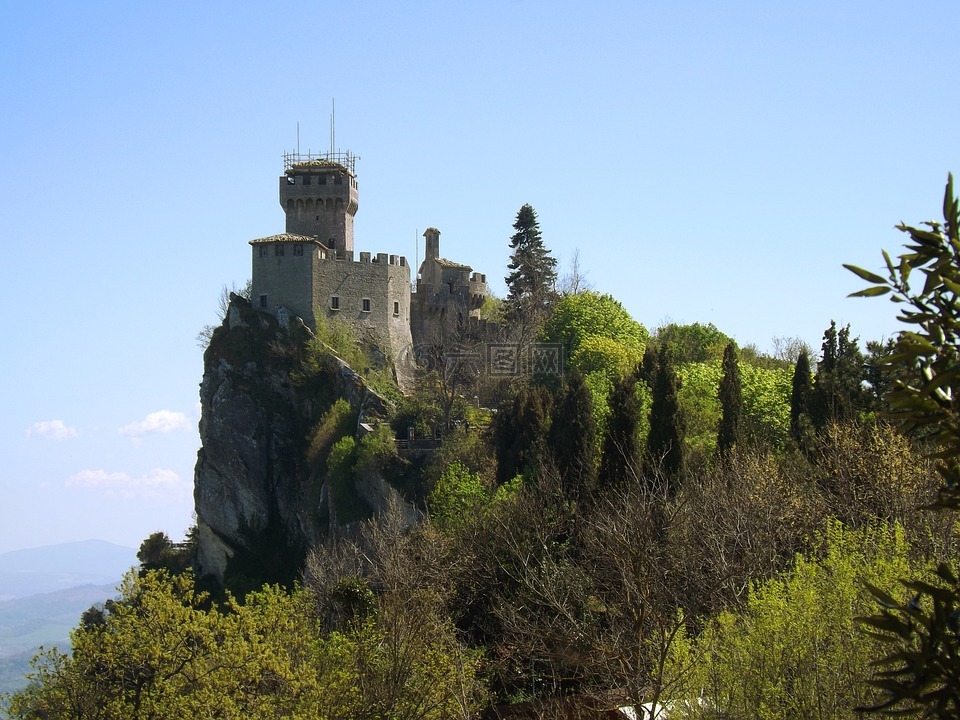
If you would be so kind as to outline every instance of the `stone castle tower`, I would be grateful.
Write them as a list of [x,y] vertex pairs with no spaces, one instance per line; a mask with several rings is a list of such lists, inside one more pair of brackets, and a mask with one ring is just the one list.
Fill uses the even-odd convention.
[[462,337],[470,332],[471,326],[479,319],[480,311],[487,294],[486,278],[484,274],[472,272],[471,267],[440,257],[440,230],[430,226],[424,233],[425,243],[425,256],[418,272],[416,291],[412,297],[412,334],[416,345],[428,344],[445,339]]
[[358,208],[358,188],[355,171],[356,156],[348,152],[314,155],[284,154],[284,173],[279,179],[279,198],[286,217],[286,232],[252,241],[252,303],[257,309],[279,315],[287,312],[297,315],[314,331],[320,322],[336,319],[349,323],[361,336],[373,342],[390,355],[395,365],[401,390],[413,389],[413,329],[419,342],[431,338],[457,320],[477,315],[486,293],[485,276],[470,272],[472,268],[439,258],[439,231],[431,227],[426,233],[427,251],[414,294],[406,257],[385,253],[361,252],[354,258],[354,218]]
[[343,154],[328,154],[321,156],[309,156],[302,161],[299,155],[285,154],[285,174],[279,178],[279,191],[280,203],[286,215],[286,233],[315,237],[326,247],[341,254],[353,251],[353,236],[354,218],[358,208],[358,189],[355,172],[355,156],[348,152]]

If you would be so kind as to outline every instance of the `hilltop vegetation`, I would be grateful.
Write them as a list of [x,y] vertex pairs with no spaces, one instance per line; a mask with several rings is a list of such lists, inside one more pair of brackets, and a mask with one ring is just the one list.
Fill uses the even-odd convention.
[[[277,578],[278,556],[293,544],[283,523],[260,529],[240,582],[200,592],[179,548],[153,536],[117,602],[89,610],[74,633],[72,655],[49,651],[38,658],[32,687],[10,699],[11,716],[27,718],[195,717],[428,718],[477,717],[483,708],[523,703],[529,717],[558,717],[558,703],[609,708],[646,702],[668,706],[671,718],[854,718],[858,707],[887,705],[915,716],[935,702],[940,716],[955,716],[957,681],[941,654],[957,647],[957,544],[953,517],[928,507],[939,497],[948,508],[957,506],[956,292],[960,292],[956,205],[948,187],[947,223],[919,236],[888,279],[906,303],[917,296],[906,284],[911,262],[930,277],[918,302],[920,331],[891,344],[868,343],[866,357],[849,327],[827,326],[819,353],[785,340],[778,358],[740,347],[714,325],[669,325],[650,333],[613,298],[588,289],[558,294],[555,273],[529,205],[517,215],[507,305],[490,317],[523,317],[499,327],[496,346],[516,349],[517,372],[477,373],[475,350],[491,340],[466,333],[438,339],[438,353],[428,356],[416,395],[401,399],[373,431],[358,436],[353,405],[325,395],[297,440],[311,493],[312,521],[320,525],[320,496],[326,498],[328,535],[308,549],[304,565]],[[287,353],[270,341],[300,387],[312,387],[330,368],[330,344]],[[382,477],[392,490],[376,508],[359,489]],[[410,436],[434,438],[426,453],[393,442]],[[876,596],[887,604],[868,635],[856,618],[877,613]],[[324,336],[345,355],[357,346],[338,331]],[[877,677],[875,663],[884,661],[893,674]],[[389,375],[371,361],[381,388]],[[856,270],[868,282],[884,284],[879,276]]]

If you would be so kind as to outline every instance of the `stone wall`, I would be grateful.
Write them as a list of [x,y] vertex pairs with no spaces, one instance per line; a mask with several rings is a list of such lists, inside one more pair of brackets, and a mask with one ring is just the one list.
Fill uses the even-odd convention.
[[298,235],[282,234],[252,241],[252,289],[251,300],[254,308],[275,314],[279,306],[285,306],[301,317],[314,330],[313,315],[314,282],[312,266],[324,252],[315,239]]
[[401,389],[407,391],[412,389],[414,368],[413,363],[410,315],[410,272],[405,257],[383,253],[373,256],[367,252],[361,252],[358,261],[352,260],[352,252],[342,259],[336,259],[332,256],[314,263],[313,304],[319,316],[348,323],[361,335],[383,347],[395,364]]

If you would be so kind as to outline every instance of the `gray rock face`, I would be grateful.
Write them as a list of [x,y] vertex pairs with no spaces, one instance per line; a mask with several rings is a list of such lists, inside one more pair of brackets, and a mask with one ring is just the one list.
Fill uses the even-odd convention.
[[279,561],[297,568],[306,549],[321,542],[330,529],[323,478],[305,459],[310,432],[338,397],[345,399],[359,419],[386,415],[387,402],[367,388],[358,374],[332,355],[323,357],[319,367],[305,365],[303,359],[310,333],[297,318],[282,329],[274,317],[253,310],[245,300],[233,297],[223,325],[215,331],[204,357],[204,374],[200,389],[201,408],[200,434],[202,443],[195,470],[194,496],[199,534],[195,562],[198,577],[207,577],[222,585],[232,561],[265,556],[264,548],[254,546],[268,534],[277,551],[277,542],[282,546]]

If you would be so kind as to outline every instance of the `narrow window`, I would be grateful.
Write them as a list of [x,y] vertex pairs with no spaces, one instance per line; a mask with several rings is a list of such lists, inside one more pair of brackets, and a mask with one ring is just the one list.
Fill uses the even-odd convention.
[[362,311],[365,312],[370,312],[370,299],[366,298],[365,298],[363,299],[362,300]]
[[284,254],[284,245],[279,243],[275,245],[275,256],[283,256]]
[[259,300],[260,308],[266,309],[268,305],[268,297],[266,294],[262,294],[259,296]]
[[309,175],[305,175],[307,176],[303,176],[303,182],[302,184],[307,186],[311,185],[311,176]]
[[400,306],[398,301],[394,301],[393,306],[394,307],[393,312],[394,316],[399,316],[400,312]]
[[295,244],[293,250],[294,257],[295,256],[303,256],[303,248],[302,244]]
[[261,245],[259,248],[259,257],[266,257],[268,254],[268,248],[265,246]]
[[340,306],[340,298],[337,296],[331,296],[331,302],[330,306],[332,310],[338,310]]

